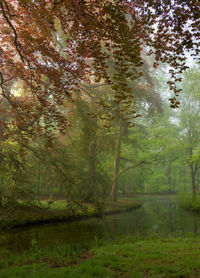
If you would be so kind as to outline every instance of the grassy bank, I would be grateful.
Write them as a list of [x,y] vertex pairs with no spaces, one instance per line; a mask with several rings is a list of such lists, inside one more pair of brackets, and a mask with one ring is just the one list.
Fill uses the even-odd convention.
[[178,198],[179,203],[180,207],[187,210],[196,212],[200,213],[200,197],[198,196],[195,197],[197,198],[193,198],[191,194],[180,194]]
[[33,250],[23,255],[12,257],[5,254],[1,254],[0,259],[0,266],[4,265],[0,272],[0,278],[27,278],[25,277],[34,278],[60,278],[64,277],[71,278],[89,278],[93,277],[98,278],[114,278],[121,277],[128,278],[161,277],[165,278],[170,277],[200,277],[200,240],[196,238],[159,239],[134,242],[130,239],[124,240],[120,243],[105,244],[103,247],[95,246],[89,250],[85,250],[80,253],[70,253],[68,248],[64,246],[50,250]]
[[0,209],[0,229],[12,228],[31,225],[41,224],[46,223],[50,223],[75,220],[105,215],[113,213],[116,213],[138,208],[141,206],[141,202],[130,200],[120,200],[115,203],[107,202],[103,208],[96,208],[89,204],[84,204],[84,206],[76,206],[72,207],[66,206],[66,202],[62,200],[54,201],[50,208],[47,209],[48,206],[47,201],[42,201],[40,204],[41,207],[26,206],[22,205],[11,209]]
[[180,205],[182,208],[187,210],[196,212],[200,213],[200,201],[199,199],[197,200],[191,200],[187,202],[182,202]]

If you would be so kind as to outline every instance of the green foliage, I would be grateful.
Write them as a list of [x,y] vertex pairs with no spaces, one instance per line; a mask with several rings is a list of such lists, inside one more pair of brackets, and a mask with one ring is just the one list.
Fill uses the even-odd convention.
[[182,194],[179,194],[178,199],[180,206],[185,209],[193,211],[200,212],[200,196],[196,196],[195,199],[191,194],[187,193],[188,194],[184,193],[180,193]]
[[[117,103],[110,87],[104,84],[81,84],[83,89],[82,94],[74,90],[73,94],[74,102],[66,102],[66,110],[69,115],[69,122],[65,133],[60,137],[56,129],[50,143],[46,138],[36,138],[27,144],[23,143],[23,147],[13,139],[1,142],[0,177],[0,207],[14,207],[22,200],[34,204],[44,198],[49,200],[45,207],[54,207],[52,195],[61,199],[65,198],[68,204],[72,204],[68,211],[73,210],[76,203],[92,202],[101,215],[101,205],[109,198],[113,181],[114,171],[115,149],[120,124],[120,138],[121,142],[119,172],[130,168],[117,178],[119,192],[128,195],[136,192],[145,193],[176,193],[182,191],[191,191],[191,178],[190,169],[194,170],[197,190],[200,184],[199,163],[199,144],[200,134],[199,123],[200,119],[199,110],[199,92],[197,87],[199,70],[197,67],[186,72],[182,86],[183,90],[180,109],[176,111],[171,111],[165,102],[161,108],[161,98],[157,99],[156,87],[152,88],[152,84],[157,83],[148,71],[148,64],[143,69],[146,76],[142,77],[137,83],[130,80],[130,86],[135,94],[135,103],[130,105],[125,103]],[[145,113],[139,118],[130,118],[131,112],[137,110]],[[139,163],[138,167],[131,167]]]
[[1,149],[0,172],[0,207],[4,207],[10,208],[14,207],[18,205],[20,200],[26,201],[28,202],[32,200],[33,194],[32,190],[28,184],[27,173],[25,166],[25,162],[23,161],[23,157],[24,153],[23,152],[18,144],[8,140],[1,144]]
[[18,205],[19,198],[21,197],[20,194],[16,194],[18,193],[18,188],[15,186],[7,186],[5,189],[4,188],[0,194],[0,203],[2,208],[12,208]]
[[66,205],[66,213],[70,215],[76,214],[79,213],[85,215],[89,214],[88,213],[88,206],[78,202],[72,201],[71,202],[67,202]]

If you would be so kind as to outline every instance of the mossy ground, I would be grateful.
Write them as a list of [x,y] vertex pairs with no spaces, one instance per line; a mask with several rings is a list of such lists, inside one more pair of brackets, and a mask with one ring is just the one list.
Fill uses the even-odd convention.
[[[0,229],[12,228],[16,227],[32,225],[36,224],[49,223],[74,220],[89,217],[93,217],[97,216],[98,212],[96,211],[95,207],[90,204],[84,204],[85,209],[77,208],[74,210],[67,209],[66,205],[66,201],[62,200],[55,200],[49,209],[45,209],[49,206],[48,205],[47,201],[41,201],[39,205],[43,207],[41,208],[37,207],[20,205],[17,207],[9,209],[0,209]],[[103,213],[107,214],[112,213],[129,210],[130,209],[134,209],[140,207],[140,202],[131,200],[119,200],[117,203],[106,202],[105,207]]]
[[6,260],[6,255],[1,255],[1,267],[4,259],[5,264],[5,268],[0,270],[0,278],[28,278],[60,278],[64,277],[69,278],[115,278],[119,277],[126,278],[140,278],[148,277],[155,278],[157,277],[162,278],[172,277],[181,278],[200,277],[200,239],[194,238],[175,238],[148,240],[136,242],[130,240],[130,237],[128,241],[124,240],[120,243],[107,244],[101,247],[94,247],[90,250],[84,251],[80,254],[73,255],[68,256],[68,251],[64,248],[53,250],[45,253],[45,250],[36,250],[18,258],[17,256],[11,261]]

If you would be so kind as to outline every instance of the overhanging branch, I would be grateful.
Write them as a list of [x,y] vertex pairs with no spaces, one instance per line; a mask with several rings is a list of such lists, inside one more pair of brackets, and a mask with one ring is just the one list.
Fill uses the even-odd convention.
[[[14,43],[17,51],[23,63],[24,63],[24,58],[20,50],[18,43],[18,36],[16,31],[13,25],[9,19],[6,13],[4,8],[3,2],[1,2],[0,3],[0,4],[3,15],[4,18],[12,30],[14,34]],[[8,6],[6,6],[7,10],[9,10]],[[7,4],[5,0],[4,4],[5,3],[6,3],[5,5]]]
[[115,176],[114,180],[113,178],[112,187],[114,183],[115,183],[119,176],[123,175],[122,174],[130,169],[133,169],[138,167],[142,165],[143,164],[149,164],[153,162],[150,162],[142,160],[143,161],[141,161],[136,164],[131,166],[127,166],[126,168],[119,172],[117,176]]
[[25,63],[25,61],[26,61],[31,72],[32,69],[29,59],[22,54],[20,48],[18,41],[18,36],[15,28],[12,23],[8,17],[4,8],[4,3],[8,12],[9,16],[14,16],[10,14],[10,11],[6,1],[2,1],[1,0],[0,5],[2,12],[3,16],[5,20],[12,30],[14,34],[14,44],[19,55],[23,63]]

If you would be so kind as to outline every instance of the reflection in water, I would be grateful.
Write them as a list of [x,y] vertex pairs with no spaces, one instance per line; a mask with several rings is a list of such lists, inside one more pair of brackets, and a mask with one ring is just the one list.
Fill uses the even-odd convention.
[[150,200],[146,200],[140,209],[118,214],[106,216],[104,220],[96,219],[91,219],[68,223],[50,224],[17,229],[4,232],[0,234],[0,246],[13,250],[21,251],[24,249],[30,248],[32,239],[36,240],[38,246],[54,246],[61,243],[68,243],[73,245],[82,243],[86,244],[93,240],[95,237],[102,238],[113,238],[116,236],[130,234],[136,237],[143,238],[147,238],[153,235],[168,235],[185,236],[189,233],[199,237],[200,233],[200,215],[182,210],[173,199],[166,199],[155,197]]

